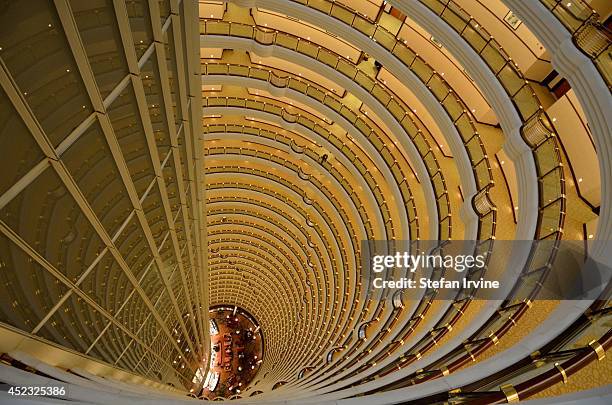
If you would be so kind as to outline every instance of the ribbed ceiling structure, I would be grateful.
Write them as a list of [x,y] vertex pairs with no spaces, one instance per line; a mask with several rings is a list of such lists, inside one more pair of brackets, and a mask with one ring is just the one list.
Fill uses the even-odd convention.
[[[346,404],[447,403],[500,403],[578,393],[578,398],[608,394],[612,364],[605,351],[612,345],[609,288],[595,301],[538,300],[537,292],[563,240],[581,241],[586,255],[612,267],[612,120],[610,32],[606,27],[612,8],[606,1],[504,0],[235,0],[229,1],[127,0],[0,2],[0,280],[2,291],[0,302],[0,380],[9,385],[59,385],[68,387],[67,397],[85,403],[174,403],[197,401],[201,387],[192,376],[207,373],[210,351],[208,309],[218,306],[243,308],[259,322],[264,341],[263,361],[253,381],[232,399],[237,403]],[[549,248],[515,255],[509,264],[522,270],[515,286],[499,301],[477,301],[461,294],[451,300],[437,300],[438,289],[374,298],[365,277],[363,240],[404,241],[417,252],[424,240],[479,240],[482,247],[495,240],[543,240]]]
[[202,196],[202,171],[196,169],[201,161],[199,62],[192,51],[197,48],[196,4],[128,2],[39,1],[29,3],[3,2],[0,15],[2,106],[2,200],[0,213],[2,234],[2,320],[9,330],[16,329],[68,349],[153,380],[165,380],[183,388],[190,383],[196,368],[208,351],[207,282],[202,247],[205,241]]

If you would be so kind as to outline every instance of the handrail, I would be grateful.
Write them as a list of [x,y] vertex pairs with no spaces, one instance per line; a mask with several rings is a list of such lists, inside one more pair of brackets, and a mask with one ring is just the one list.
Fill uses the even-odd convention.
[[[331,132],[314,121],[305,114],[298,115],[290,113],[283,108],[275,105],[271,99],[265,102],[251,99],[243,99],[235,97],[204,97],[203,104],[204,107],[211,106],[239,106],[243,108],[269,112],[279,116],[288,122],[293,122],[319,133],[331,142],[336,141],[339,150],[343,150],[346,146],[341,144],[339,139]],[[384,212],[388,212],[387,204],[382,195],[378,195],[373,193],[384,217]],[[386,223],[385,226],[387,233],[387,237],[391,238],[396,234],[390,224]],[[370,175],[365,177],[366,179],[370,178],[372,184],[375,184],[374,178]],[[369,224],[367,218],[362,218],[363,224]],[[274,111],[270,110],[269,106],[276,107]],[[365,213],[365,210],[359,210],[360,214]],[[373,237],[375,233],[368,234]],[[389,166],[389,161],[385,161]],[[396,181],[402,181],[396,178]]]
[[[204,133],[237,132],[255,134],[264,138],[271,138],[288,145],[294,145],[294,139],[263,129],[257,127],[221,124],[204,125]],[[358,215],[363,216],[361,219],[366,230],[366,234],[372,239],[373,235],[368,214],[365,210],[358,210]],[[416,214],[415,206],[406,204],[406,212],[411,224],[418,230],[418,218]],[[349,182],[337,171],[334,170],[330,167],[329,171],[338,181],[344,187],[351,187]],[[361,205],[360,201],[356,199],[356,194],[351,190],[346,191],[352,200],[353,198],[355,206],[360,207]],[[304,147],[302,151],[316,161],[317,158],[316,153]],[[353,246],[353,250],[357,249],[359,245],[359,241],[350,240]],[[365,170],[360,172],[363,177],[366,178],[373,176]],[[347,225],[353,227],[352,223],[344,213],[343,217]],[[345,262],[347,262],[346,251],[342,250],[342,255]],[[361,292],[361,284],[357,285],[357,293]],[[349,155],[345,154],[348,160],[352,161]],[[329,226],[335,229],[333,223],[329,223]],[[352,234],[357,235],[356,230],[353,229]],[[366,182],[368,185],[376,183],[372,182]],[[344,154],[344,148],[339,152]],[[337,164],[341,164],[336,159]],[[360,166],[356,166],[358,171]],[[356,159],[353,154],[353,160]]]
[[[528,82],[524,80],[515,64],[511,63],[501,48],[495,44],[494,38],[490,37],[480,43],[480,47],[474,47],[481,56],[490,53],[499,57],[496,61],[490,58],[486,62],[500,80],[511,98],[521,117],[526,121],[532,118],[549,121],[534,92]],[[349,8],[340,4],[323,1],[319,1],[311,6],[349,25],[370,37],[397,56],[394,51],[398,41],[395,36],[365,17],[356,14]],[[541,208],[540,219],[550,212],[554,215],[556,209],[560,225],[562,226],[565,214],[565,197],[563,190],[563,180],[557,182],[557,198],[560,203],[558,208],[552,205]],[[477,34],[475,40],[482,39],[478,23],[468,19],[469,23],[463,26],[461,32],[462,36],[468,32]],[[552,237],[559,239],[562,233],[562,228],[554,228],[549,235],[542,235],[542,231],[538,236]],[[555,135],[551,134],[553,149],[556,142]],[[310,1],[306,0],[298,3],[309,5]],[[499,330],[505,333],[509,327],[504,327]],[[542,229],[542,219],[538,225],[538,229]],[[544,148],[540,148],[540,153],[547,152]],[[557,160],[557,167],[562,168],[559,160]],[[450,1],[443,7],[446,10]],[[562,178],[563,173],[561,168],[560,173]]]
[[[232,71],[232,67],[235,66],[242,75],[246,74],[247,76],[261,79],[265,78],[266,73],[271,75],[271,71],[255,67],[250,67],[227,64],[220,64],[217,68],[215,64],[205,64],[203,72],[206,74],[210,74],[211,72],[220,72],[227,68],[228,75]],[[232,98],[221,98],[222,100],[226,100],[227,103],[234,105],[236,101],[228,101]],[[306,89],[301,90],[306,94],[310,94],[308,90],[311,83],[307,83]],[[295,80],[301,83],[307,82],[303,79],[290,78],[291,80]],[[291,81],[287,84],[292,88],[300,88],[301,86],[292,85]],[[435,297],[432,295],[428,297],[429,303],[430,305]],[[378,203],[383,207],[384,199]],[[326,103],[325,99],[321,101],[328,105],[331,103]],[[293,122],[293,118],[291,118],[287,121]],[[385,223],[385,227],[390,226],[390,224]],[[287,120],[284,114],[280,115]],[[430,308],[428,304],[425,308],[426,309]],[[208,97],[206,100],[206,104],[208,104]],[[284,109],[280,110],[284,113]],[[469,303],[465,303],[466,307]],[[209,68],[213,68],[210,71]],[[371,129],[369,133],[372,133]],[[391,230],[391,235],[392,234],[392,227]],[[376,346],[379,343],[375,343]],[[366,133],[362,131],[365,135]]]
[[[555,135],[549,120],[539,103],[537,107],[528,116],[527,113],[532,109],[524,107],[522,110],[513,98],[513,100],[518,110],[529,124],[522,132],[523,136],[533,149],[536,156],[536,163],[539,163],[537,157],[542,157],[537,154],[538,150],[544,150],[543,145],[547,143],[552,144],[552,155],[557,164],[553,169],[557,169],[559,193],[556,194],[555,200],[546,205],[541,203],[541,213],[538,225],[539,234],[537,236],[540,238],[547,238],[552,237],[558,240],[561,236],[563,223],[565,215],[564,209],[565,203],[565,191],[561,161],[559,153],[559,149],[556,143]],[[524,304],[514,318],[510,319],[502,325],[492,335],[496,342],[501,335],[505,334],[521,315],[522,315],[530,305]],[[470,361],[474,361],[474,352],[479,352],[492,344],[493,339],[486,339],[480,343],[480,347],[472,352],[468,352],[463,358],[452,364],[457,367]],[[531,88],[527,82],[517,87],[513,88],[513,93],[509,92],[512,88],[509,83],[502,83],[512,97],[519,95],[527,88]],[[556,212],[556,208],[559,210],[558,221],[555,225],[546,221],[546,227],[543,226],[546,210]],[[427,377],[419,380],[419,382],[445,375],[451,367],[450,366],[443,371],[438,370]],[[438,11],[442,14],[449,9],[449,5],[454,6],[460,9],[455,3],[448,1],[443,5],[441,12],[439,8],[431,11]],[[538,164],[540,182],[545,180],[550,172],[543,174],[542,171],[543,164]],[[505,67],[509,66],[507,60],[506,63],[497,69],[496,76],[500,77],[500,74]],[[493,38],[491,36],[480,52],[492,43]],[[508,299],[502,308],[506,308],[512,302]],[[460,32],[462,36],[468,25],[467,23]],[[550,229],[550,232],[543,234],[542,229]],[[532,295],[537,294],[538,288],[534,288]],[[406,382],[413,385],[415,380],[410,380]],[[549,259],[554,261],[554,251]],[[436,340],[432,338],[433,342],[427,345],[433,346]],[[494,319],[489,319],[488,324],[494,323]],[[537,102],[534,91],[531,95]],[[479,27],[478,23],[473,22],[475,27]],[[394,367],[401,367],[401,362]],[[468,16],[471,23],[474,19]],[[520,74],[517,67],[516,69],[517,74]],[[533,136],[538,134],[538,138]],[[441,3],[436,0],[435,3]]]
[[[518,399],[523,400],[544,389],[560,382],[567,383],[571,376],[594,361],[600,361],[606,356],[606,352],[612,345],[612,331],[609,330],[596,340],[577,348],[565,349],[567,341],[578,332],[583,331],[583,337],[589,329],[598,330],[593,318],[610,319],[611,314],[609,304],[605,294],[587,310],[588,315],[583,315],[544,348],[531,354],[528,358],[521,359],[514,364],[484,379],[457,390],[448,392],[448,396],[451,402],[464,402],[477,396],[484,402],[491,403],[507,400],[503,390],[494,391],[481,389],[488,387],[503,386],[513,386],[518,395]],[[537,368],[542,371],[525,381],[521,376]],[[542,367],[546,364],[552,364],[554,367]]]
[[[354,124],[355,128],[363,134],[380,153],[381,158],[386,162],[399,187],[404,182],[406,177],[399,166],[399,159],[392,159],[394,151],[384,146],[389,143],[365,119],[360,117],[353,111],[341,102],[340,98],[333,93],[327,92],[325,88],[303,78],[289,77],[286,83],[286,87],[310,97],[327,106]],[[274,74],[272,70],[252,66],[218,63],[205,63],[202,68],[205,75],[231,75],[235,72],[240,71],[240,75],[259,80],[271,81]],[[428,167],[428,172],[433,187],[438,197],[436,201],[439,219],[439,230],[442,234],[445,221],[448,227],[448,235],[450,236],[451,226],[450,205],[448,194],[444,188],[444,180],[439,184],[432,179],[440,170],[436,157],[432,155],[429,161],[433,162],[433,167]],[[412,130],[409,134],[414,142],[421,141],[427,146],[416,148],[421,157],[425,160],[427,155],[431,154],[429,145],[419,130],[413,130],[417,127],[410,115],[403,115],[404,127]],[[290,123],[297,123],[302,119],[311,121],[303,116],[298,116],[282,108],[281,118]],[[442,215],[441,205],[445,205],[448,215]],[[306,125],[312,128],[315,122]],[[404,203],[408,202],[403,194]],[[383,151],[389,151],[388,157]],[[400,170],[393,170],[396,166]]]
[[[227,105],[234,106],[239,104],[238,99],[234,98],[218,97],[209,97],[204,100],[204,106],[211,105]],[[247,106],[246,99],[242,102],[239,103],[242,104],[247,108],[253,108],[259,103],[260,109],[265,109],[265,104],[262,102],[253,102],[253,99]],[[304,120],[310,120],[305,115],[301,115],[299,121],[300,124],[303,124]],[[384,201],[380,195],[380,199],[377,198],[381,207],[384,206]],[[314,128],[316,124],[314,122],[305,126],[310,128]],[[428,309],[431,303],[430,301],[424,308]],[[362,217],[362,221],[366,224],[368,223],[367,218],[365,221]],[[326,131],[325,129],[318,129],[317,132]],[[431,301],[434,297],[430,295],[429,300]],[[386,223],[385,226],[389,226],[391,225]],[[328,138],[331,137],[331,134],[326,137]]]
[[[471,141],[473,136],[478,134],[474,129],[471,134],[465,132],[466,122],[468,127],[474,128],[469,111],[461,101],[455,96],[449,97],[453,92],[440,75],[439,75],[414,53],[409,67],[413,67],[416,73],[432,91],[441,102],[447,112],[451,117],[454,123],[462,137],[465,145]],[[259,42],[266,43],[274,43],[278,45],[278,41],[273,40],[270,30],[262,30],[266,32],[265,36],[260,37]],[[486,222],[492,227],[489,235],[494,234],[495,220],[495,211],[490,211]],[[329,65],[330,58],[323,59],[326,53],[321,52],[321,47],[317,47],[316,58]],[[309,41],[304,41],[300,38],[297,38],[297,44],[292,48],[295,50],[305,49],[299,46],[300,43],[309,43]],[[225,30],[213,30],[217,32],[225,32],[230,35],[232,30],[238,25],[232,22],[232,27]],[[448,109],[455,106],[450,102],[453,98],[455,103],[459,103],[460,107],[455,109],[458,113],[453,113]],[[337,66],[344,66],[339,63],[345,58],[337,57],[336,62],[335,69],[343,73]],[[489,188],[489,182],[477,181],[479,185],[487,187],[487,193]],[[447,86],[447,91],[439,90],[438,82]],[[235,29],[242,32],[242,36],[249,37],[243,27]],[[491,170],[487,161],[486,171],[490,180],[491,178]],[[479,234],[484,235],[482,223],[479,226]],[[353,78],[357,78],[359,74],[364,74],[356,69],[355,74]],[[482,150],[485,151],[482,143],[478,137],[478,142]],[[428,67],[430,72],[423,71],[423,67]],[[386,101],[390,103],[393,97]],[[477,176],[477,179],[482,179],[482,176]],[[482,152],[483,156],[486,156],[486,152]],[[280,33],[276,32],[277,38]],[[280,35],[288,35],[284,33]],[[468,153],[470,157],[473,155]],[[423,76],[428,73],[428,76]],[[417,61],[421,63],[414,63]]]
[[[348,77],[367,91],[383,105],[407,131],[413,128],[404,121],[407,115],[411,117],[414,115],[406,104],[382,83],[357,67],[349,60],[315,43],[285,32],[234,22],[201,20],[200,31],[205,34],[226,35],[250,38],[267,45],[272,44],[290,49],[322,62]],[[397,41],[396,46],[404,50],[397,57],[416,75],[431,92],[440,103],[457,129],[468,155],[476,183],[477,191],[488,189],[493,182],[492,172],[486,150],[474,123],[474,119],[469,109],[453,90],[443,77],[401,41]],[[494,235],[494,226],[497,213],[493,211],[488,227],[479,226],[478,239],[484,240]],[[260,32],[266,32],[265,41],[257,38]]]
[[601,23],[599,14],[594,10],[583,0],[564,1],[560,0],[540,0],[543,6],[547,8],[557,19],[572,35],[572,40],[578,49],[591,59],[610,88],[612,87],[612,70],[610,67],[610,55],[612,52],[612,32]]
[[[541,107],[535,110],[525,120],[525,125],[522,131],[523,136],[528,144],[535,150],[545,151],[550,154],[551,149],[553,151],[552,155],[558,163],[560,159],[558,148],[555,147],[556,143],[554,131],[548,131],[550,122],[548,118]],[[562,166],[559,164],[550,171],[544,171],[542,166],[538,165],[538,171],[540,180],[543,184],[549,181],[544,179],[553,177],[546,177],[552,173],[559,173],[560,181],[550,182],[554,189],[561,190],[554,201],[542,201],[540,204],[542,212],[552,206],[559,202],[560,215],[556,217],[558,223],[552,228],[557,230],[538,234],[542,239],[551,236],[554,238],[560,238],[563,226],[565,197],[564,193],[563,172]],[[507,83],[502,83],[507,90],[513,97],[518,96],[525,87],[523,84],[515,89],[510,86],[512,82],[507,80]],[[486,339],[490,344],[494,344],[501,335],[496,334],[492,334],[493,337]],[[470,350],[466,349],[468,355],[473,361],[474,357]],[[505,64],[501,69],[497,71],[496,75],[502,75]],[[538,229],[543,228],[541,221],[538,225]],[[525,114],[517,107],[523,118]],[[512,318],[513,323],[519,317],[517,316]],[[523,306],[530,307],[526,302]],[[523,312],[517,310],[517,315]],[[504,324],[500,329],[505,328]]]

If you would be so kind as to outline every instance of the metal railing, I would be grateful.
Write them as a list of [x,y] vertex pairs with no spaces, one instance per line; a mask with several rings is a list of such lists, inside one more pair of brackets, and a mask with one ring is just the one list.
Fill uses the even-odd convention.
[[561,22],[572,35],[572,39],[576,46],[587,56],[592,60],[606,82],[609,88],[612,86],[612,32],[603,25],[600,21],[600,16],[583,0],[562,1],[560,0],[540,0],[543,5]]
[[[452,2],[430,2],[434,7],[441,4],[439,15],[459,32],[483,58],[504,87],[524,122],[535,120],[526,131],[521,131],[524,137],[533,135],[527,132],[544,122],[545,129],[552,127],[530,84],[523,78],[518,68],[503,51],[497,42],[473,19]],[[549,205],[540,204],[540,211],[537,236],[557,239],[561,239],[565,210],[565,198],[563,172],[554,132],[549,132],[546,141],[535,145],[534,153],[540,182],[546,182],[548,194],[555,198]],[[351,26],[374,40],[402,61],[409,61],[407,65],[413,65],[416,56],[392,34],[371,20],[354,12],[349,8],[340,4],[324,1],[299,1],[299,3],[310,6]],[[556,182],[549,181],[554,177],[544,178],[553,172],[544,170],[544,162],[551,163],[559,176]],[[480,347],[484,351],[493,341],[497,342],[498,336],[493,333]],[[509,320],[496,331],[500,336],[508,330],[512,322]],[[523,303],[516,319],[528,308],[527,304]],[[475,357],[470,351],[466,356],[470,362]],[[439,328],[440,334],[448,333],[448,329]],[[431,374],[437,376],[446,374],[441,371]],[[424,65],[418,64],[414,67],[418,71]],[[502,309],[508,308],[512,303],[508,302]],[[493,317],[489,322],[494,322]]]
[[[387,165],[396,181],[404,200],[404,204],[409,203],[409,198],[402,184],[406,183],[406,173],[407,168],[400,164],[404,159],[387,147],[392,141],[383,136],[382,131],[342,103],[341,98],[323,87],[303,78],[281,76],[268,68],[229,64],[205,63],[202,68],[203,75],[233,75],[266,81],[272,84],[279,83],[286,87],[315,99],[336,112],[345,118],[371,142]],[[404,127],[415,144],[418,152],[425,162],[430,162],[426,166],[435,191],[439,222],[439,229],[440,235],[450,237],[451,233],[451,219],[450,202],[445,187],[445,183],[437,159],[434,155],[428,142],[410,115],[402,114],[402,120],[400,124]],[[279,109],[281,117],[289,123],[299,123],[311,129],[318,125],[302,115],[297,115],[279,106],[267,108]],[[385,202],[383,213],[385,221],[385,226],[390,227],[388,208]],[[377,199],[384,200],[374,181],[372,183]],[[389,229],[389,237],[396,233]],[[340,151],[345,145],[338,145]],[[442,181],[435,181],[439,177]]]
[[[416,117],[405,103],[378,80],[356,66],[349,60],[315,43],[287,33],[266,28],[228,21],[212,21],[202,20],[200,30],[202,34],[235,36],[252,39],[263,44],[281,46],[317,60],[341,73],[352,80],[366,90],[388,110],[403,128],[409,131],[414,129],[412,123]],[[488,190],[493,183],[492,172],[486,150],[474,123],[475,119],[468,108],[439,73],[438,73],[413,51],[400,41],[396,41],[395,50],[402,50],[395,54],[431,92],[440,103],[455,126],[468,155],[476,183],[477,192]],[[485,240],[495,235],[496,209],[483,215],[490,216],[486,226],[479,226],[478,239]],[[270,81],[275,84],[281,80],[276,78]]]

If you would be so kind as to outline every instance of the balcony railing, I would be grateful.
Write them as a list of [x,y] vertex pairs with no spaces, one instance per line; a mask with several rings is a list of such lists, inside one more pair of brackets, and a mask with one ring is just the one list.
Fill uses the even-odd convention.
[[[279,46],[290,49],[317,60],[345,75],[363,88],[384,105],[399,123],[408,131],[414,128],[412,124],[414,114],[406,104],[383,84],[366,72],[360,69],[347,59],[321,46],[291,34],[266,28],[233,22],[202,20],[200,26],[200,32],[204,34],[234,36],[253,39],[263,44]],[[475,120],[465,104],[452,89],[440,74],[439,74],[421,58],[398,39],[392,49],[397,51],[395,55],[411,70],[415,73],[416,77],[422,81],[437,99],[448,115],[460,135],[470,161],[476,182],[477,191],[488,190],[493,182],[492,172],[485,147],[474,124]],[[488,219],[479,226],[478,239],[485,240],[494,236],[497,211],[493,210],[486,215]],[[275,77],[271,82],[275,85],[281,81]],[[428,142],[426,138],[422,137],[424,141]]]
[[[315,99],[333,110],[351,122],[370,142],[377,150],[385,161],[395,179],[404,199],[404,204],[408,203],[407,194],[403,189],[402,185],[406,183],[406,176],[407,166],[399,164],[404,160],[386,146],[392,144],[391,140],[385,137],[381,130],[377,128],[346,106],[338,96],[319,85],[302,78],[284,76],[284,73],[276,73],[267,68],[239,65],[205,63],[202,68],[203,75],[233,75],[247,77],[272,83],[280,83],[293,90]],[[451,234],[451,217],[450,204],[443,177],[437,159],[434,155],[428,142],[411,116],[402,111],[400,124],[404,127],[414,143],[418,152],[424,161],[435,193],[439,220],[439,228],[440,236],[444,239],[448,239]],[[316,124],[312,122],[302,122],[308,118],[301,116],[297,116],[282,108],[279,113],[284,120],[290,123],[299,123],[313,129]],[[383,214],[385,219],[390,219],[387,208]],[[378,191],[376,193],[383,200],[382,194]],[[278,77],[285,77],[281,81]],[[343,145],[338,148],[342,149]]]
[[540,0],[543,5],[550,10],[572,35],[573,41],[580,50],[592,60],[606,82],[609,88],[612,86],[612,65],[611,61],[612,55],[612,32],[608,29],[599,21],[600,17],[584,0],[560,1],[562,0]]
[[[462,102],[452,91],[440,75],[439,75],[404,44],[393,37],[393,45],[394,55],[410,68],[429,87],[445,109],[453,121],[465,144],[469,144],[468,154],[471,158],[479,155],[472,145],[481,147],[481,160],[476,162],[479,167],[476,177],[480,192],[491,183],[491,175],[488,161],[482,159],[486,154],[476,131],[469,111]],[[338,71],[348,76],[362,86],[369,86],[368,90],[375,96],[381,92],[376,92],[378,84],[372,79],[365,83],[358,79],[367,79],[367,76],[342,58],[316,45],[297,37],[275,31],[273,36],[271,30],[262,30],[258,27],[253,27],[253,34],[249,33],[248,27],[236,25],[232,22],[232,27],[227,26],[221,29],[203,30],[204,33],[231,34],[252,38],[263,44],[272,44],[284,46],[314,58],[331,66]],[[482,218],[479,235],[481,239],[486,239],[494,234],[495,220],[495,210],[491,210]],[[395,116],[394,110],[404,115],[408,108],[392,96],[386,99],[384,103]],[[385,31],[381,29],[373,32],[380,39],[385,37]],[[451,321],[456,322],[462,312],[456,312],[457,316]],[[465,299],[461,304],[461,308],[465,308],[467,303]],[[430,306],[424,306],[424,312]],[[256,32],[263,31],[262,35]]]
[[[448,2],[429,1],[424,3],[431,5],[433,10],[440,6],[439,15],[461,34],[487,63],[505,89],[515,106],[521,118],[526,122],[533,118],[540,121],[549,121],[533,90],[529,84],[522,76],[517,67],[503,51],[500,45],[475,21],[454,3]],[[555,168],[559,168],[557,181],[548,185],[555,199],[555,204],[546,206],[541,204],[540,220],[538,226],[538,236],[559,239],[562,233],[563,220],[565,215],[565,199],[562,167],[556,145],[556,135],[552,132],[546,142],[539,145],[534,152],[540,180],[551,172],[542,170],[542,162],[551,162]],[[359,15],[349,8],[340,4],[321,0],[298,2],[323,12],[352,27],[373,39],[405,64],[410,65],[415,61],[415,55],[392,34],[364,16]],[[493,342],[497,342],[499,336],[507,332],[511,322],[509,320],[497,329],[498,334],[492,333],[490,338],[480,342],[480,349],[468,353],[467,360],[471,361],[474,357],[473,352],[479,353]],[[517,314],[517,320],[528,306],[524,306]],[[551,149],[546,147],[552,145],[555,153],[550,154]],[[417,64],[414,68],[418,71],[422,65]],[[443,371],[434,375],[445,375]],[[546,227],[551,224],[558,224],[552,227]],[[442,335],[446,331],[441,329]]]
[[[287,111],[283,107],[276,105],[272,99],[267,99],[266,101],[250,99],[244,99],[233,97],[205,97],[203,103],[204,107],[226,106],[231,107],[239,106],[243,108],[261,111],[276,115],[288,122],[293,122],[318,133],[333,144],[337,146],[339,151],[348,155],[350,150],[347,146],[342,144],[342,141],[331,132],[311,118],[306,114],[298,114]],[[376,192],[376,180],[362,164],[362,167],[360,171],[373,191],[374,196],[378,204],[383,220],[386,218],[389,208],[385,199],[380,192]],[[358,211],[362,222],[366,227],[368,238],[376,238],[376,235],[371,227],[372,222],[362,204],[358,200],[354,200],[355,206],[359,207]],[[393,239],[396,231],[390,222],[385,221],[386,238]],[[349,216],[344,216],[345,223],[352,223]],[[355,162],[358,158],[351,151],[352,157],[351,161]],[[333,201],[337,200],[336,197],[329,195],[330,199]],[[414,218],[412,213],[406,212],[406,214]],[[354,193],[350,195],[355,198],[357,197]],[[401,181],[401,179],[396,179],[396,181]],[[317,161],[320,158],[316,156]]]

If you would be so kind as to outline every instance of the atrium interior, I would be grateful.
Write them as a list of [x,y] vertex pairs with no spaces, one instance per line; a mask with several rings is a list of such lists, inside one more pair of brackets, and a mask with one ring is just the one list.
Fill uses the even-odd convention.
[[[580,256],[612,269],[612,1],[603,0],[9,0],[0,4],[0,404],[177,404],[228,400],[240,404],[490,404],[529,401],[540,404],[612,403],[612,309],[610,278],[601,279],[602,290],[587,299],[566,299],[541,293],[568,242],[578,247]],[[475,253],[501,241],[528,241],[530,248],[512,250],[507,262],[517,273],[504,295],[484,300],[464,292],[442,299],[438,287],[371,294],[366,241],[405,242],[411,252],[424,253],[423,242],[475,241]]]

